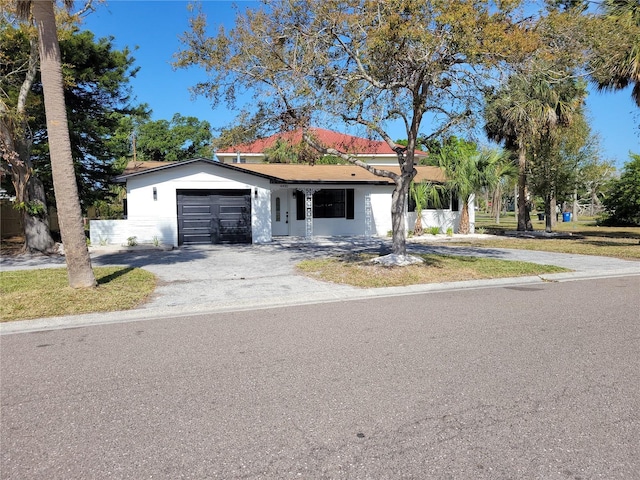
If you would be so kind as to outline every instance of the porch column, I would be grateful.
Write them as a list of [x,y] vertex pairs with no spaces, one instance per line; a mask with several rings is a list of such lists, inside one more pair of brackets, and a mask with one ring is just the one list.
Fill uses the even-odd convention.
[[305,239],[312,239],[313,235],[313,194],[320,190],[316,188],[306,188],[300,189],[305,195]]
[[366,191],[365,196],[365,238],[369,239],[372,235],[372,218],[371,197],[371,193]]

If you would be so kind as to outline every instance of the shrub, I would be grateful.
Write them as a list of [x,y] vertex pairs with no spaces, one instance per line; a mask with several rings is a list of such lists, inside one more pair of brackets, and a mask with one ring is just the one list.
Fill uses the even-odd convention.
[[609,195],[605,198],[603,203],[607,212],[607,217],[604,224],[635,225],[640,225],[640,154],[634,154],[630,154],[631,161],[625,164],[623,171],[619,179],[612,181]]

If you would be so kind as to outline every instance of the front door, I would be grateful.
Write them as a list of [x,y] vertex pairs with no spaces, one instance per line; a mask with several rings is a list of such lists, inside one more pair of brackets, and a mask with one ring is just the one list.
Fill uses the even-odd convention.
[[272,194],[272,203],[271,207],[272,211],[272,236],[284,236],[289,235],[289,200],[288,191],[278,191],[273,193]]

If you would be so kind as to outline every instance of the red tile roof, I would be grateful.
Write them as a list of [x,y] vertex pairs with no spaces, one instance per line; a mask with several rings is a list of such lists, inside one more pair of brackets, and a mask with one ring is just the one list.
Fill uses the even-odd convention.
[[[386,142],[367,139],[318,128],[311,128],[310,132],[323,144],[343,152],[364,155],[396,155]],[[272,147],[276,141],[280,139],[295,145],[303,142],[302,133],[302,129],[293,131],[280,133],[249,143],[237,145],[219,150],[217,154],[235,154],[239,152],[242,154],[259,154]],[[427,155],[425,152],[415,151],[419,155]]]

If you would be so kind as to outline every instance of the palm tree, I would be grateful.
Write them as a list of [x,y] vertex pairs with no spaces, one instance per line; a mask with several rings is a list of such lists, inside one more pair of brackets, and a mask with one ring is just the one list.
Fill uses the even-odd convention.
[[468,205],[471,196],[479,192],[484,188],[494,188],[499,179],[496,175],[497,165],[504,155],[498,150],[485,149],[479,152],[465,155],[446,149],[441,152],[439,159],[440,166],[445,170],[449,190],[458,197],[459,201],[462,205],[458,234],[469,234],[471,229]]
[[532,180],[533,191],[544,199],[546,221],[545,226],[546,232],[550,233],[554,227],[553,214],[556,210],[557,195],[568,189],[574,189],[576,184],[575,174],[582,154],[581,152],[587,141],[589,133],[588,123],[585,117],[583,106],[587,93],[585,82],[569,79],[554,85],[559,104],[563,105],[566,112],[564,120],[555,127],[544,130],[531,150],[533,154],[532,169]]
[[554,81],[544,74],[525,75],[520,74],[510,77],[503,87],[487,96],[485,110],[485,130],[490,139],[504,143],[506,148],[514,152],[518,159],[518,201],[517,205],[518,219],[518,231],[533,230],[529,212],[527,197],[527,175],[528,171],[527,152],[543,136],[554,130],[557,126],[570,123],[575,110],[575,104],[562,99]]
[[600,90],[619,90],[633,84],[632,97],[636,104],[640,108],[640,0],[606,0],[603,4],[605,15],[604,21],[607,31],[598,36],[597,40],[606,39],[596,46],[596,55],[591,64],[594,71],[592,78]]
[[437,208],[441,208],[441,194],[444,190],[444,186],[427,181],[422,182],[412,182],[410,186],[410,193],[415,205],[416,219],[414,227],[414,235],[419,236],[423,234],[424,230],[422,224],[422,211],[426,208],[428,204],[432,204]]
[[[38,45],[41,67],[41,79],[43,88],[54,188],[61,234],[64,247],[68,273],[69,285],[73,288],[85,288],[97,286],[86,242],[71,150],[63,88],[62,68],[53,0],[30,1],[26,0],[16,0],[16,11],[20,17],[27,18],[32,14],[38,33]],[[66,7],[71,7],[71,2],[67,1]]]
[[513,187],[513,183],[516,178],[518,173],[510,152],[502,149],[492,149],[491,154],[493,158],[489,163],[487,170],[487,191],[491,199],[491,214],[494,216],[496,224],[500,224],[500,217],[502,206],[503,195],[506,190]]

